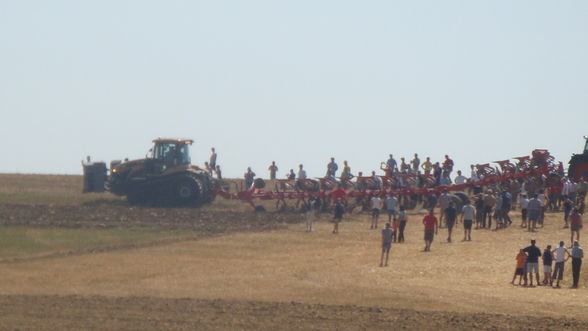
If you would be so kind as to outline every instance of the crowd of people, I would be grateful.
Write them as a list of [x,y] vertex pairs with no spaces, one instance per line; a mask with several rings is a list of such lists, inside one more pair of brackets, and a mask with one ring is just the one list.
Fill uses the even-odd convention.
[[[454,196],[445,189],[440,194],[397,196],[391,193],[360,198],[357,202],[361,212],[371,212],[370,229],[377,229],[382,215],[388,216],[385,225],[381,231],[382,245],[380,266],[387,266],[392,243],[404,243],[408,218],[407,209],[418,207],[429,210],[422,220],[424,230],[425,252],[429,252],[439,228],[447,228],[447,242],[451,243],[454,229],[457,224],[463,224],[463,241],[472,241],[472,230],[490,229],[500,230],[514,224],[510,214],[512,210],[519,208],[521,213],[520,227],[532,233],[544,226],[545,211],[563,211],[563,228],[570,228],[572,248],[567,249],[563,240],[555,250],[548,244],[543,252],[531,240],[531,245],[521,250],[516,258],[516,269],[512,284],[519,275],[519,285],[533,286],[533,273],[537,284],[559,287],[563,277],[564,263],[572,258],[573,286],[577,288],[583,252],[579,243],[588,185],[584,178],[577,181],[565,177],[562,169],[554,177],[550,175],[539,175],[489,183],[482,186],[468,185],[460,197],[462,203],[456,203]],[[354,176],[347,160],[343,161],[343,168],[338,178],[339,166],[332,156],[326,166],[325,178],[330,179],[342,186],[355,178],[353,189],[358,190],[367,189],[370,184],[372,189],[386,188],[383,179],[395,178],[387,184],[393,189],[411,186],[418,187],[434,187],[477,183],[486,176],[500,174],[501,170],[497,168],[488,170],[488,165],[471,165],[469,178],[460,171],[452,178],[454,161],[446,154],[442,162],[432,162],[428,156],[422,163],[417,153],[409,162],[403,156],[398,163],[391,153],[381,168],[385,174],[380,176],[374,171],[365,178],[361,172]],[[331,209],[333,216],[333,234],[338,234],[344,214],[350,210],[348,200],[342,195],[334,198]],[[323,210],[323,201],[316,197],[311,197],[304,202],[307,232],[314,232],[313,223],[317,213]],[[286,174],[286,179],[299,183],[309,178],[301,163],[296,173],[293,168]],[[216,153],[213,147],[207,169],[221,179],[220,168],[216,163]],[[249,167],[244,175],[245,190],[253,186],[256,174]],[[268,168],[270,180],[277,179],[279,168],[273,160]],[[543,260],[543,281],[540,283],[539,258]],[[411,183],[405,178],[414,178]],[[434,214],[437,209],[439,218]],[[552,270],[553,260],[556,266]]]

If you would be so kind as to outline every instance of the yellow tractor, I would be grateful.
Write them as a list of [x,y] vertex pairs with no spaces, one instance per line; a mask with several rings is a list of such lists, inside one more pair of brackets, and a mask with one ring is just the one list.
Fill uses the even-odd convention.
[[110,176],[105,176],[106,168],[104,163],[84,164],[84,192],[99,192],[107,190],[116,195],[125,196],[130,204],[144,204],[170,206],[199,206],[213,201],[215,196],[215,182],[208,172],[191,164],[189,146],[194,142],[190,139],[168,138],[153,139],[153,147],[146,158],[124,162],[116,161],[111,162],[110,171]]

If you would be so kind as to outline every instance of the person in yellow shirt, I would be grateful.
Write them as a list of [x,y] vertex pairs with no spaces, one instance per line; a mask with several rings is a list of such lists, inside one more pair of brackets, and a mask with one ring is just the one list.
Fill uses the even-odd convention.
[[421,167],[426,175],[430,175],[432,168],[433,165],[430,160],[430,157],[427,157],[425,162],[422,163]]

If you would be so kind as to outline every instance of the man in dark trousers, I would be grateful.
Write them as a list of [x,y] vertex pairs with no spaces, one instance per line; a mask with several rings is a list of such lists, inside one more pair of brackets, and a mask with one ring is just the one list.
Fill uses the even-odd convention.
[[[522,250],[528,255],[527,262],[527,266],[526,268],[529,275],[530,282],[530,286],[533,286],[533,272],[535,272],[536,276],[537,285],[540,285],[539,265],[538,260],[542,255],[541,251],[535,244],[536,242],[533,238],[531,241],[531,245]],[[525,287],[527,284],[525,281]]]
[[579,241],[575,240],[571,251],[572,263],[573,284],[572,288],[578,288],[581,267],[582,263],[583,254],[583,250],[579,245]]

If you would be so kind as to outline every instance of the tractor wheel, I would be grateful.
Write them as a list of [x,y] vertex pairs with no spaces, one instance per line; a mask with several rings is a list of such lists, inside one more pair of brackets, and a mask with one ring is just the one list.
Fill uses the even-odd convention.
[[185,176],[177,180],[172,187],[173,204],[188,206],[194,206],[198,205],[202,202],[203,196],[203,188],[201,182],[197,179],[189,176]]

